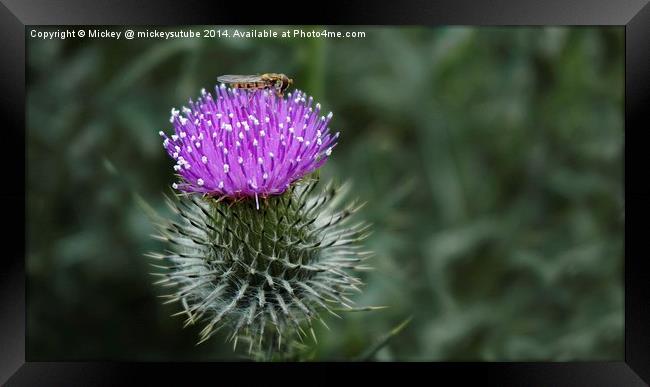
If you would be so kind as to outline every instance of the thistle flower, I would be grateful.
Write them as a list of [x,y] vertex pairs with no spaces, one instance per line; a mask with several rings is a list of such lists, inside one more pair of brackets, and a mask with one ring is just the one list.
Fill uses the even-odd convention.
[[163,262],[158,284],[173,287],[167,302],[179,302],[183,309],[176,314],[186,316],[185,324],[204,323],[199,342],[207,340],[224,327],[235,346],[240,339],[247,340],[250,354],[287,352],[309,332],[317,340],[311,323],[316,320],[324,323],[322,311],[337,316],[336,308],[351,309],[354,302],[350,297],[363,283],[351,272],[368,268],[361,264],[371,253],[363,250],[360,242],[368,236],[369,227],[365,222],[350,223],[352,216],[361,206],[354,203],[341,205],[346,186],[328,185],[320,191],[316,189],[319,182],[311,174],[326,161],[338,135],[330,135],[327,126],[332,115],[321,116],[319,103],[312,108],[313,99],[298,91],[284,99],[270,93],[239,91],[220,87],[214,99],[206,93],[181,116],[177,110],[171,111],[175,134],[169,138],[163,133],[165,150],[177,161],[176,168],[182,180],[173,187],[185,193],[167,201],[175,215],[173,219],[157,218],[158,238],[168,243],[170,248],[163,253],[151,253],[147,255]]
[[232,198],[275,195],[283,193],[291,183],[312,172],[323,164],[331,153],[339,133],[331,135],[327,126],[333,114],[320,115],[320,103],[312,107],[313,99],[299,90],[284,99],[266,91],[253,92],[228,88],[223,85],[216,88],[215,97],[203,90],[202,95],[196,102],[189,101],[190,108],[184,107],[181,112],[173,108],[170,120],[174,127],[175,134],[169,136],[161,130],[164,146],[168,153],[176,162],[174,168],[182,178],[182,182],[174,183],[174,188],[189,193],[193,192]]

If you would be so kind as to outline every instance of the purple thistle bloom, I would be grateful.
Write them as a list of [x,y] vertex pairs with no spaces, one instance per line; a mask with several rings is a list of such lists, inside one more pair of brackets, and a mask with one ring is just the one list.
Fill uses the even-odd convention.
[[195,102],[189,101],[190,108],[183,107],[183,113],[173,108],[170,120],[176,133],[169,137],[162,130],[163,144],[168,153],[176,162],[174,168],[182,178],[182,182],[174,183],[174,188],[187,193],[195,192],[215,196],[226,196],[231,198],[275,195],[283,193],[293,182],[312,172],[324,164],[336,143],[339,134],[330,134],[327,126],[332,116],[331,112],[326,116],[320,116],[320,103],[312,108],[313,98],[298,90],[288,94],[286,99],[267,91],[251,91],[227,88],[223,85],[216,88],[216,98],[202,90],[202,96]]

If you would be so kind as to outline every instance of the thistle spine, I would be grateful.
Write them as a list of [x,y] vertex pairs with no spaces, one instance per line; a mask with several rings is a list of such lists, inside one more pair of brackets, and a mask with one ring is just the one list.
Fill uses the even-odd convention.
[[175,315],[186,315],[185,326],[203,322],[198,343],[205,342],[221,329],[228,329],[227,339],[236,347],[239,340],[248,342],[248,353],[259,359],[270,359],[275,352],[288,354],[300,346],[297,342],[308,336],[318,341],[312,323],[317,320],[327,326],[321,315],[323,311],[338,317],[335,308],[353,308],[352,292],[360,292],[361,280],[350,273],[368,268],[362,262],[372,255],[359,243],[369,235],[369,225],[364,222],[351,223],[352,215],[362,207],[354,202],[340,208],[348,186],[328,185],[317,194],[318,180],[306,180],[293,185],[282,195],[268,197],[257,203],[249,199],[231,201],[193,195],[184,195],[166,200],[176,219],[157,219],[158,239],[168,243],[170,248],[163,253],[153,253],[148,256],[163,262],[157,284],[172,287],[174,291],[164,296],[168,302],[179,302],[183,308]]

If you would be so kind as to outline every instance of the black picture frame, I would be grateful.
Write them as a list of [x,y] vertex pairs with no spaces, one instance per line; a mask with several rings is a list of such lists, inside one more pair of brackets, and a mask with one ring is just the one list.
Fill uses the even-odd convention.
[[[0,382],[10,385],[107,385],[142,382],[171,384],[203,377],[216,384],[223,375],[246,375],[246,385],[255,379],[272,384],[275,377],[283,384],[292,382],[286,376],[307,377],[310,383],[343,382],[342,372],[356,371],[364,375],[362,380],[394,378],[406,382],[420,378],[412,372],[427,374],[431,383],[451,377],[457,381],[475,381],[483,384],[560,386],[564,385],[615,386],[647,385],[650,380],[650,273],[645,268],[640,239],[645,236],[642,223],[649,213],[650,187],[643,173],[648,152],[643,151],[642,133],[649,128],[647,108],[650,104],[650,10],[647,0],[610,1],[604,0],[553,1],[511,0],[485,1],[403,1],[383,4],[367,2],[341,5],[329,3],[299,4],[293,12],[304,17],[293,17],[289,3],[268,4],[268,7],[280,7],[282,12],[250,12],[251,4],[187,1],[50,1],[0,0],[0,45],[3,53],[0,68],[0,104],[5,128],[2,141],[5,157],[26,163],[15,162],[3,170],[4,186],[0,192],[7,226],[2,234],[4,251],[0,273]],[[632,210],[625,213],[625,356],[623,361],[612,362],[530,363],[329,363],[287,364],[217,363],[132,364],[128,363],[59,363],[25,362],[25,242],[25,175],[27,170],[25,155],[25,95],[26,25],[87,25],[270,24],[331,24],[512,25],[610,25],[625,26],[625,205]],[[260,371],[246,372],[252,366]]]

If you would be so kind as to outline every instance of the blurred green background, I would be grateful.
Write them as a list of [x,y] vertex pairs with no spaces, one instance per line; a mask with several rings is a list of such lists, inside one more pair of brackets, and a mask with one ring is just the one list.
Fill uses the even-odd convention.
[[326,177],[352,181],[354,194],[368,202],[360,216],[374,223],[374,233],[366,244],[377,253],[371,263],[376,269],[362,276],[367,284],[359,305],[389,305],[387,310],[347,314],[343,320],[326,319],[331,330],[321,329],[310,358],[320,360],[351,360],[410,315],[413,321],[376,354],[377,360],[619,360],[623,358],[623,114],[623,27],[601,28],[384,28],[358,27],[331,30],[366,31],[363,39],[224,39],[130,40],[74,39],[46,41],[28,38],[27,186],[28,360],[189,360],[234,359],[239,357],[220,337],[197,347],[198,326],[182,329],[182,317],[169,317],[179,306],[161,304],[144,252],[164,247],[149,237],[154,229],[134,199],[136,193],[164,214],[163,194],[173,181],[172,163],[163,150],[158,130],[169,130],[169,111],[214,85],[218,74],[284,72],[334,114],[332,129],[342,131],[339,145],[321,172]]

